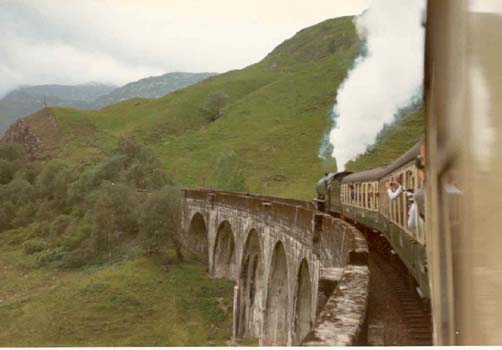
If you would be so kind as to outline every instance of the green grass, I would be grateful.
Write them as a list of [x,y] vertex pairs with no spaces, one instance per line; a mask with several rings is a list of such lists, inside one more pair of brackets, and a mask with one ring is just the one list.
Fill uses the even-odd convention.
[[[157,99],[133,99],[96,111],[83,111],[59,108],[51,108],[61,132],[59,157],[76,161],[98,157],[112,147],[120,135],[133,135],[153,148],[160,157],[165,167],[183,185],[188,187],[213,186],[215,182],[215,162],[222,154],[233,150],[237,153],[250,191],[306,199],[315,196],[314,184],[324,171],[333,170],[333,162],[322,161],[318,156],[322,135],[331,123],[329,116],[338,87],[342,83],[359,52],[361,45],[350,16],[326,21],[301,31],[280,45],[260,62],[240,70],[228,72]],[[212,123],[203,109],[209,95],[220,90],[230,96],[225,104],[223,117]]]
[[16,347],[21,346],[152,346],[225,345],[231,335],[232,301],[233,283],[225,280],[214,280],[207,277],[205,265],[194,262],[170,265],[167,272],[163,270],[152,259],[141,257],[119,264],[64,271],[46,268],[38,269],[25,269],[21,263],[25,258],[18,251],[2,252],[0,259],[0,275],[2,282],[0,289],[0,346]]
[[[309,199],[315,195],[315,183],[325,171],[335,171],[333,161],[324,161],[318,157],[322,136],[331,125],[330,113],[335,101],[336,92],[359,53],[360,45],[351,16],[327,21],[303,30],[279,46],[259,63],[240,70],[225,73],[158,99],[131,99],[97,111],[51,108],[29,117],[44,145],[51,145],[52,154],[65,161],[76,162],[94,160],[108,155],[121,135],[134,135],[153,149],[160,158],[164,166],[184,187],[211,187],[215,182],[215,163],[222,153],[233,151],[237,154],[250,192]],[[144,257],[132,257],[126,262],[74,270],[59,270],[51,267],[31,268],[34,258],[23,253],[20,247],[23,232],[2,232],[0,239],[0,346],[137,346],[224,345],[231,335],[232,282],[208,279],[205,266],[192,261],[170,266],[166,273],[154,260]],[[376,166],[393,160],[414,143],[423,129],[423,116],[421,112],[408,116],[387,130],[373,150],[347,166],[353,170]],[[220,90],[228,96],[222,117],[212,123],[203,109],[209,95]],[[243,344],[256,344],[256,339]]]
[[409,114],[391,124],[390,126],[381,132],[376,143],[366,152],[357,156],[355,160],[347,163],[346,168],[349,171],[358,171],[372,168],[384,165],[390,163],[398,158],[409,149],[418,142],[424,133],[424,113],[422,108],[417,111]]

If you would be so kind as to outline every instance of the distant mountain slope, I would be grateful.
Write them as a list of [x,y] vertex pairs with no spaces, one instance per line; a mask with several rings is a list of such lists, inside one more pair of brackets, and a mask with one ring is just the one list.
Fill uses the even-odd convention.
[[45,85],[21,87],[9,93],[0,100],[0,135],[18,118],[35,112],[46,106],[74,107],[83,109],[92,107],[97,98],[108,93],[117,87],[101,84],[84,84],[75,86],[65,85]]
[[[279,46],[260,62],[242,69],[215,76],[157,99],[131,99],[94,112],[62,108],[50,108],[58,129],[59,141],[58,157],[71,160],[94,159],[116,145],[117,137],[131,134],[152,148],[160,157],[165,167],[185,186],[217,187],[218,161],[224,155],[234,151],[249,191],[300,198],[311,198],[315,195],[314,185],[323,172],[335,168],[334,162],[319,160],[318,152],[324,131],[331,125],[330,112],[335,102],[336,92],[361,49],[362,44],[358,37],[351,16],[328,20],[303,30]],[[215,96],[221,96],[218,114],[210,108]],[[44,130],[39,130],[41,144],[48,144],[44,139]]]
[[217,73],[168,73],[161,76],[151,77],[129,83],[122,87],[101,84],[65,85],[46,85],[22,87],[11,92],[0,100],[0,136],[17,118],[29,115],[47,106],[68,107],[83,109],[97,109],[135,97],[150,98],[157,98],[179,89],[189,86],[216,74]]
[[217,74],[218,73],[189,73],[178,72],[174,73],[169,73],[159,76],[145,78],[125,85],[125,86],[118,88],[103,96],[97,99],[94,104],[93,108],[100,108],[135,97],[150,98],[158,98],[176,90],[181,89]]

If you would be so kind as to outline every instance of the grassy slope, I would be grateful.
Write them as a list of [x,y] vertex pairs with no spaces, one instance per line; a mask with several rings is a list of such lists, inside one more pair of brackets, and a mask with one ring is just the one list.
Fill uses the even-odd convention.
[[[325,22],[301,32],[293,39],[285,42],[260,63],[238,71],[229,72],[158,99],[132,99],[95,112],[50,107],[30,117],[32,126],[52,153],[67,161],[82,161],[100,157],[110,149],[121,135],[133,134],[155,149],[168,169],[186,186],[196,186],[212,180],[215,159],[223,152],[234,149],[241,159],[251,190],[294,197],[312,198],[314,182],[325,169],[317,156],[322,133],[329,125],[328,113],[332,106],[338,85],[342,82],[360,47],[350,17]],[[166,273],[151,258],[137,257],[123,263],[79,270],[62,271],[51,268],[29,268],[32,257],[24,254],[20,246],[7,243],[10,234],[3,232],[0,239],[0,346],[58,346],[139,345],[146,346],[169,345],[223,345],[231,336],[232,282],[208,279],[204,266],[194,262],[170,266]],[[211,124],[202,109],[209,94],[223,90],[229,97],[223,117]],[[273,181],[273,175],[285,175],[285,181]]]
[[225,280],[211,280],[206,273],[206,267],[199,263],[193,262],[169,266],[167,273],[152,259],[139,257],[123,263],[84,269],[63,271],[50,268],[26,269],[32,257],[24,255],[20,249],[4,244],[6,234],[0,244],[0,280],[0,346],[133,346],[224,345],[231,335],[232,301],[233,283]]
[[381,138],[373,145],[372,149],[358,156],[355,160],[348,163],[346,169],[350,171],[358,171],[385,165],[395,160],[419,141],[424,132],[424,119],[423,108],[415,112],[407,115],[402,119],[395,122],[384,132],[381,134]]
[[[83,111],[56,108],[52,109],[61,130],[61,157],[78,160],[82,158],[99,156],[100,150],[112,146],[118,136],[132,133],[154,148],[166,166],[184,186],[210,186],[214,179],[214,163],[222,153],[234,150],[239,157],[250,191],[299,198],[312,198],[314,191],[313,185],[326,169],[333,169],[333,163],[324,163],[317,156],[322,134],[330,124],[328,116],[335,101],[336,91],[358,53],[360,44],[350,17],[329,20],[299,32],[296,36],[280,45],[261,62],[241,70],[228,72],[159,99],[132,99],[98,111]],[[209,94],[223,90],[229,97],[222,117],[212,124],[202,109]]]

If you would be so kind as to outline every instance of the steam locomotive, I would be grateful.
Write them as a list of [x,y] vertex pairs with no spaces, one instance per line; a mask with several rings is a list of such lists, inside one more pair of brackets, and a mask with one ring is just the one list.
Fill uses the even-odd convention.
[[[316,187],[318,197],[316,201],[320,209],[335,215],[343,217],[384,235],[392,248],[392,252],[397,254],[417,283],[417,291],[420,296],[426,299],[430,298],[430,294],[427,271],[424,222],[417,210],[410,210],[414,200],[414,196],[422,185],[417,166],[417,161],[420,151],[420,144],[418,143],[392,163],[385,166],[359,172],[347,172],[329,173],[319,180]],[[394,189],[395,198],[389,197],[388,189],[389,183]],[[397,190],[396,186],[401,186],[401,190]],[[409,226],[410,219],[414,224]],[[414,218],[409,217],[414,214]]]

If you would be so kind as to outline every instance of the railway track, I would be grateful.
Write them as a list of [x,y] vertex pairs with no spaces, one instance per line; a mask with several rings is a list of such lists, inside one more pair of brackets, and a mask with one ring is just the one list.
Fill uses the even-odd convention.
[[[391,248],[386,240],[378,233],[369,232],[363,228],[357,227],[363,232],[365,232],[369,247],[371,260],[378,269],[383,274],[386,281],[387,293],[391,293],[397,302],[402,324],[400,326],[406,330],[408,334],[405,341],[408,343],[399,345],[424,346],[432,346],[432,324],[431,320],[430,307],[424,304],[415,289],[415,284],[409,276],[408,272],[396,254],[392,254]],[[383,342],[386,346],[384,339],[369,340],[370,345],[379,345]],[[369,330],[373,325],[369,324]],[[379,333],[385,333],[385,330]]]

